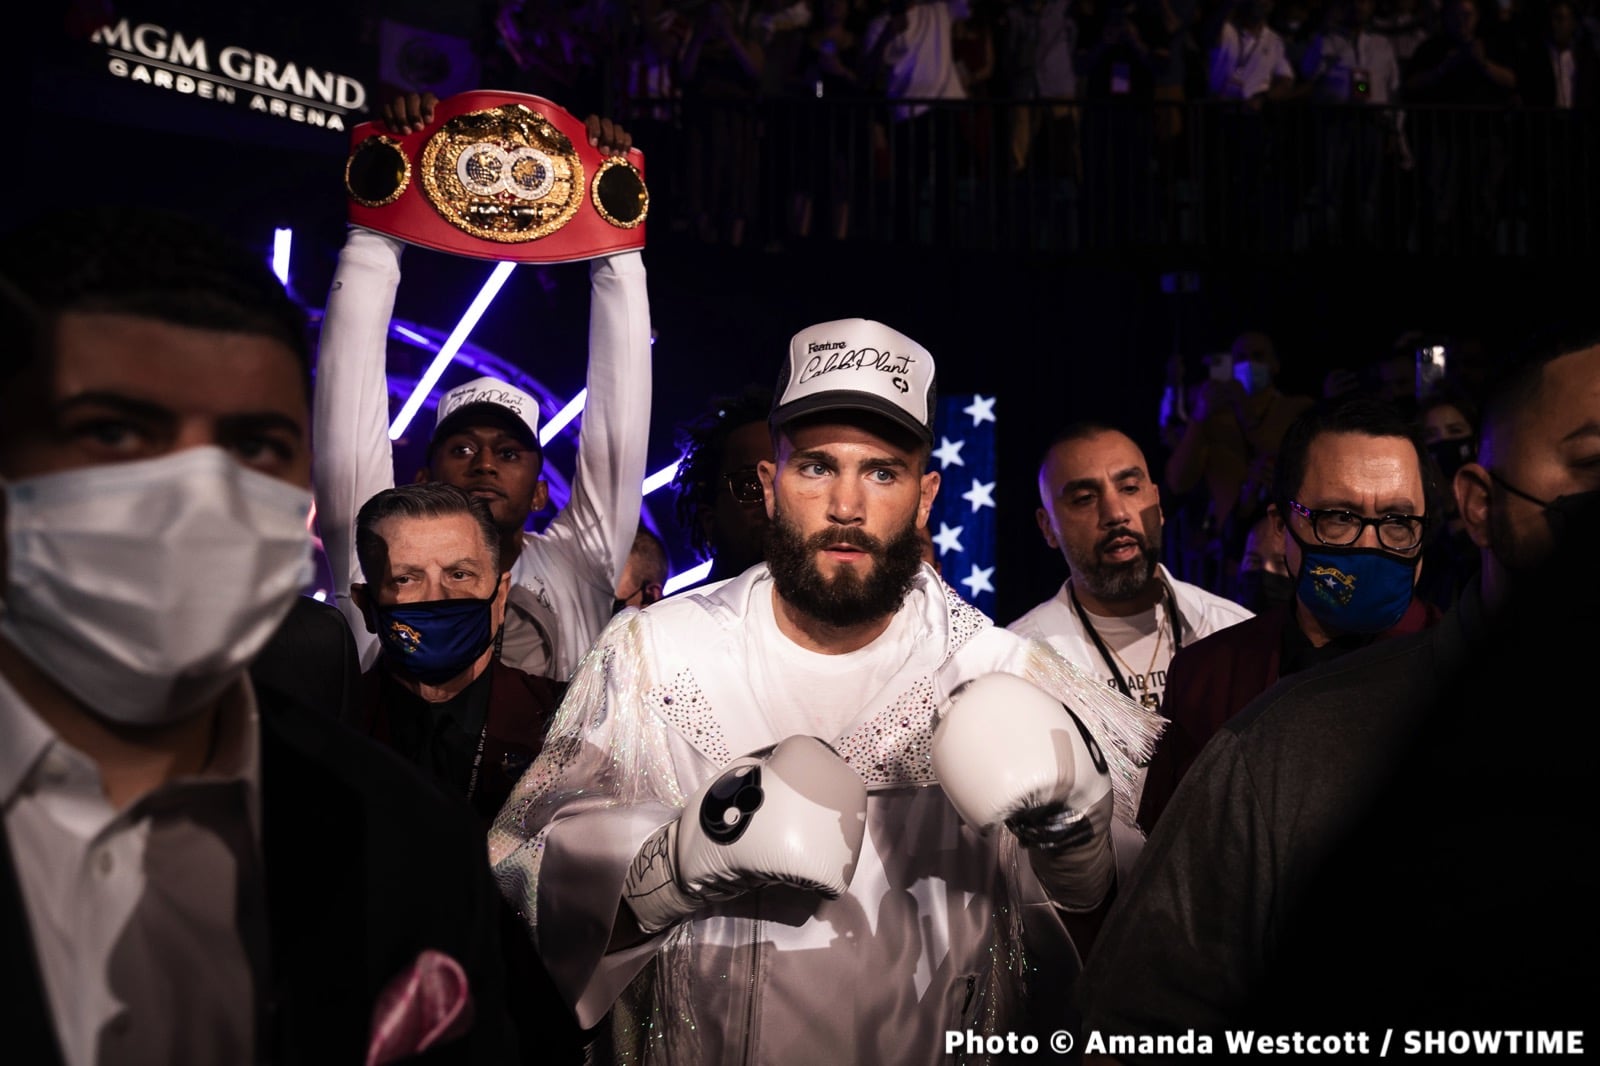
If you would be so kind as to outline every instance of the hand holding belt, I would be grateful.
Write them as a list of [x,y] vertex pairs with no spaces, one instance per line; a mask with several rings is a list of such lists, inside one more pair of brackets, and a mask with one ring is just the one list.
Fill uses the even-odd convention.
[[584,123],[551,101],[525,94],[473,91],[439,102],[430,125],[417,133],[396,136],[374,121],[355,126],[344,175],[351,223],[436,250],[478,258],[524,262],[562,262],[583,260],[644,247],[648,194],[643,178],[643,154],[634,148],[624,156],[605,156],[589,145]]

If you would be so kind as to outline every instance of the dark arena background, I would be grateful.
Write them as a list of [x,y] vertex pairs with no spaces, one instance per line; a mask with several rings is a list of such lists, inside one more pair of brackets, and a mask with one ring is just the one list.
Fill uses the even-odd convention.
[[[937,357],[942,396],[994,399],[994,498],[993,612],[1005,623],[1053,592],[1065,569],[1034,528],[1034,462],[1049,435],[1071,420],[1090,418],[1122,427],[1143,444],[1159,478],[1163,388],[1205,380],[1203,359],[1249,328],[1270,334],[1281,359],[1284,392],[1317,395],[1335,368],[1377,376],[1424,340],[1447,347],[1451,374],[1469,383],[1545,322],[1594,314],[1592,252],[1600,232],[1594,112],[1559,111],[1517,98],[1494,104],[1407,103],[1401,143],[1347,135],[1402,110],[1297,99],[1267,103],[1242,136],[1237,113],[1200,91],[1144,101],[1104,98],[1090,69],[1076,105],[1013,98],[1001,64],[966,102],[938,102],[906,132],[881,98],[829,95],[797,71],[734,95],[640,79],[638,5],[526,0],[526,4],[281,0],[232,4],[105,0],[43,6],[30,42],[12,39],[13,62],[31,63],[24,144],[13,148],[7,223],[37,210],[86,203],[144,203],[196,213],[271,256],[312,315],[322,307],[346,223],[342,173],[351,130],[401,89],[535,91],[581,116],[595,110],[622,120],[646,155],[651,198],[646,255],[656,342],[649,470],[662,471],[678,458],[674,427],[747,383],[771,384],[791,333],[813,322],[852,315],[879,319],[922,341]],[[481,369],[523,375],[550,401],[546,420],[584,386],[588,267],[518,267],[462,349]],[[390,364],[396,409],[491,272],[492,264],[413,249],[405,265]],[[664,489],[646,497],[647,520],[665,536],[675,573],[695,564]],[[1165,496],[1170,561],[1199,535],[1186,526],[1184,499]],[[1008,131],[1035,111],[1043,129],[1019,170]],[[1108,32],[1104,5],[1084,3],[1079,48]],[[977,1],[975,15],[1000,40],[1008,5]],[[397,455],[400,477],[409,478],[425,433],[409,433]],[[571,474],[572,432],[549,446],[555,472]],[[960,509],[970,470],[949,468],[945,491]],[[1280,2],[1278,16],[1313,18],[1316,8]],[[480,372],[454,366],[443,388]],[[691,20],[703,4],[664,5]],[[970,576],[945,558],[947,581]]]

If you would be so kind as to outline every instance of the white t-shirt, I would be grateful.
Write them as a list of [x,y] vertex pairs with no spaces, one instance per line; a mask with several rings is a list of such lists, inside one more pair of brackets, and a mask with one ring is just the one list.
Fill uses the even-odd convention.
[[[952,27],[954,22],[968,18],[967,0],[938,0],[932,3],[914,4],[906,11],[907,25],[906,31],[886,45],[883,60],[889,71],[884,93],[891,99],[964,99],[966,94],[954,62],[952,47]],[[868,24],[864,37],[864,52],[870,53],[884,33],[889,31],[889,17],[881,14]],[[913,105],[894,109],[893,119],[898,122],[919,115],[928,110],[926,106]]]
[[1282,38],[1269,27],[1263,26],[1257,31],[1241,31],[1230,23],[1224,23],[1216,46],[1212,52],[1210,88],[1214,97],[1230,100],[1248,100],[1267,91],[1276,77],[1293,79],[1294,75]]
[[911,657],[913,635],[908,612],[897,612],[888,629],[865,647],[846,654],[821,654],[800,646],[779,630],[771,595],[753,596],[750,618],[750,672],[760,690],[766,692],[774,719],[791,724],[795,733],[816,736],[831,743],[860,712],[863,695],[878,692]]
[[1109,687],[1120,690],[1111,671],[1114,666],[1127,685],[1132,698],[1158,711],[1166,685],[1167,667],[1174,654],[1170,620],[1163,604],[1148,611],[1125,617],[1106,617],[1084,610],[1095,630],[1113,655],[1111,665],[1099,661],[1097,676],[1102,676]]
[[[1319,34],[1309,43],[1301,68],[1307,78],[1323,75],[1316,97],[1323,102],[1353,102],[1386,105],[1399,89],[1398,67],[1393,46],[1386,37],[1370,32],[1359,32],[1351,36],[1336,34]],[[1369,88],[1365,97],[1355,91],[1356,81],[1364,77]]]

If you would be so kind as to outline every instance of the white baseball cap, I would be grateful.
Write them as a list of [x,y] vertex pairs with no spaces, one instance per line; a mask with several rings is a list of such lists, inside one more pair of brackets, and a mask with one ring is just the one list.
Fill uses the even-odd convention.
[[539,405],[533,396],[510,384],[492,377],[484,376],[453,388],[440,399],[437,408],[437,418],[432,440],[435,444],[444,436],[465,426],[483,423],[500,426],[515,434],[531,447],[539,447],[538,427]]
[[935,368],[932,356],[924,347],[896,330],[875,321],[855,318],[816,324],[795,334],[779,376],[769,423],[776,428],[799,416],[834,410],[868,411],[885,417],[926,443],[931,443],[935,393]]

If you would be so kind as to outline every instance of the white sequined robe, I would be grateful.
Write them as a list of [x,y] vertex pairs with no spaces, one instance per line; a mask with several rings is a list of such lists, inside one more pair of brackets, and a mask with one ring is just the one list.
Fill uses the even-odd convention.
[[748,652],[746,623],[753,597],[771,595],[771,575],[760,565],[728,583],[618,616],[579,670],[540,758],[519,783],[490,834],[490,852],[502,888],[529,924],[545,965],[586,1028],[613,1011],[595,1050],[598,1061],[701,1063],[943,1063],[946,1030],[1047,1034],[1069,1023],[1067,990],[1080,965],[1071,941],[1011,833],[979,834],[964,826],[932,776],[929,752],[935,710],[957,684],[988,672],[1006,671],[1033,679],[1072,706],[1109,754],[1122,818],[1127,816],[1125,786],[1159,731],[1160,720],[1066,663],[1046,646],[997,628],[923,567],[905,604],[916,630],[910,658],[879,692],[863,692],[860,711],[831,743],[869,785],[866,838],[849,891],[836,901],[786,888],[764,889],[718,904],[636,947],[605,954],[628,866],[646,837],[677,815],[689,795],[734,757],[774,744],[796,730],[769,718]]

